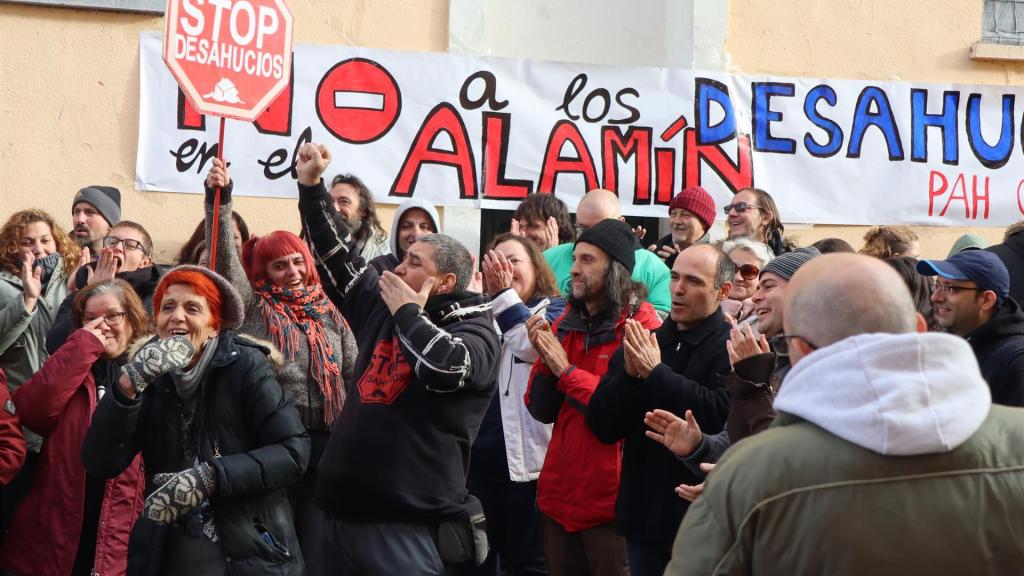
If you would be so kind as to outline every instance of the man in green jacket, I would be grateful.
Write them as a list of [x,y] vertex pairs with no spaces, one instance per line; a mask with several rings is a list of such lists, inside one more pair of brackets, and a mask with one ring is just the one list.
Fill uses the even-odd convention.
[[[669,269],[657,255],[641,247],[637,240],[635,254],[635,265],[632,276],[633,280],[645,285],[648,291],[648,300],[662,318],[666,317],[671,307],[671,300],[669,287],[670,279]],[[612,191],[596,189],[587,193],[580,202],[576,210],[577,231],[581,232],[605,219],[622,219],[618,197]],[[544,256],[552,270],[557,284],[564,295],[569,296],[570,271],[572,267],[574,245],[572,242],[558,245],[545,251]]]
[[770,429],[734,445],[718,464],[703,493],[684,518],[666,574],[826,574],[830,575],[983,574],[1016,574],[1024,564],[1024,480],[1024,410],[994,405],[968,343],[951,335],[925,332],[925,323],[894,271],[879,261],[850,253],[820,256],[802,268],[791,280],[784,324],[792,367],[774,403],[779,414]]

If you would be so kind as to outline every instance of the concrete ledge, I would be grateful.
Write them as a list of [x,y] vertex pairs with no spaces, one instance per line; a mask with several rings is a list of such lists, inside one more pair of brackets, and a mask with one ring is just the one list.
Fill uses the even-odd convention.
[[1018,45],[1011,45],[977,42],[972,45],[970,49],[970,58],[976,60],[1013,61],[1024,61],[1024,46]]

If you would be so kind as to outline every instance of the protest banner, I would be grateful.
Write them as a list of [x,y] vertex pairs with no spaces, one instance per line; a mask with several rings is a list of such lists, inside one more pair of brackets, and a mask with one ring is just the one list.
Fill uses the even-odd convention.
[[[665,217],[672,194],[689,185],[703,185],[722,207],[737,189],[754,185],[772,193],[786,222],[833,224],[900,224],[1004,226],[1024,217],[1024,141],[1020,136],[1022,113],[1014,104],[1024,89],[1017,87],[750,76],[676,69],[630,68],[300,44],[295,47],[292,75],[285,91],[252,123],[229,127],[240,144],[232,168],[236,194],[295,198],[294,154],[302,142],[326,143],[335,156],[331,172],[353,172],[364,180],[380,202],[398,203],[414,195],[442,206],[511,208],[528,193],[555,193],[573,209],[584,191],[601,186],[618,192],[626,215]],[[160,36],[145,32],[141,39],[141,95],[137,185],[140,190],[200,192],[215,136],[202,116],[179,91],[159,61]]]

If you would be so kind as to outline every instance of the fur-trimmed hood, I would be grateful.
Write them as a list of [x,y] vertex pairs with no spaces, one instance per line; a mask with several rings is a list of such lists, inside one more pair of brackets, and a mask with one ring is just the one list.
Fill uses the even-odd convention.
[[[286,363],[283,355],[275,345],[267,340],[259,339],[250,335],[236,332],[236,337],[243,339],[265,350],[267,358],[275,372],[281,369]],[[151,334],[134,339],[127,352],[127,358],[133,358],[144,345],[157,336]]]

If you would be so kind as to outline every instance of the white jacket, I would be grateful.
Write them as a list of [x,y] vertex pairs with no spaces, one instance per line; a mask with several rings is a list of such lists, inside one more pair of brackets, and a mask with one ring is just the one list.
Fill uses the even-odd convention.
[[535,481],[539,476],[551,437],[552,425],[538,422],[528,413],[524,399],[533,365],[538,356],[528,338],[525,321],[530,317],[539,314],[546,314],[550,303],[549,299],[544,299],[531,308],[525,305],[514,290],[506,289],[492,300],[492,308],[495,318],[495,323],[502,341],[502,353],[499,368],[497,395],[499,399],[504,436],[510,479],[514,482]]

